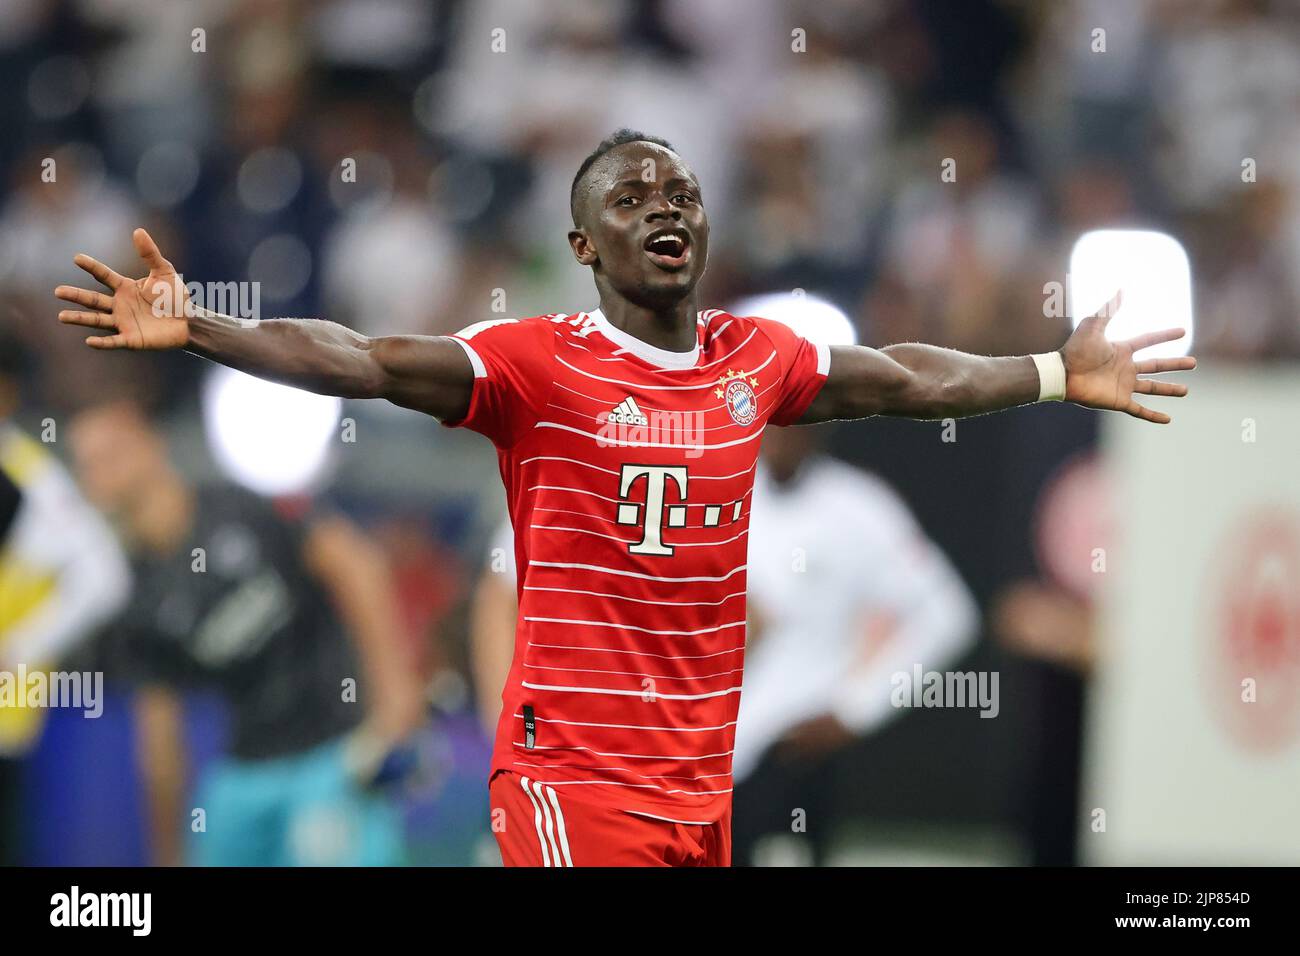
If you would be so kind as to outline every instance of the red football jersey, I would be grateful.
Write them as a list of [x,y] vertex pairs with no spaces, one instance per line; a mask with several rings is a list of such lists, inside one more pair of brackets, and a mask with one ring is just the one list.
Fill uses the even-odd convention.
[[482,323],[457,333],[476,373],[472,399],[462,425],[487,435],[496,445],[515,536],[520,606],[513,663],[505,688],[492,765],[561,789],[563,794],[679,822],[712,823],[730,806],[732,754],[746,636],[745,590],[749,508],[762,429],[796,422],[817,394],[829,370],[829,350],[802,338],[780,322],[710,310],[699,313],[697,347],[686,353],[658,349],[616,328],[599,311]]

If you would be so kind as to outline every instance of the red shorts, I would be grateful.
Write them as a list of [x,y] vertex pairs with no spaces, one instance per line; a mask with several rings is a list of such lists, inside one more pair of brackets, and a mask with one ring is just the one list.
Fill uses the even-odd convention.
[[663,820],[562,796],[563,787],[556,788],[502,769],[494,774],[489,785],[492,828],[506,866],[581,866],[606,867],[659,866],[731,866],[731,812],[713,824],[692,824]]

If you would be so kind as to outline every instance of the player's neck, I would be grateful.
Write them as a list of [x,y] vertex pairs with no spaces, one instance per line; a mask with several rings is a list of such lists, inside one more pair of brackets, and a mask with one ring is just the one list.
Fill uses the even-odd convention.
[[697,312],[693,295],[665,309],[656,309],[637,305],[617,296],[601,294],[600,310],[611,325],[649,345],[671,352],[691,352],[697,344]]

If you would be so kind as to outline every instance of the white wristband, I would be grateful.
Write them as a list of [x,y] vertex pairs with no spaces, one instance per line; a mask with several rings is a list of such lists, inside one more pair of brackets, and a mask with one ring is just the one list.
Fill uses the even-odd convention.
[[1040,390],[1037,402],[1064,400],[1066,392],[1066,371],[1061,353],[1055,352],[1036,354],[1031,356],[1036,366],[1040,381]]

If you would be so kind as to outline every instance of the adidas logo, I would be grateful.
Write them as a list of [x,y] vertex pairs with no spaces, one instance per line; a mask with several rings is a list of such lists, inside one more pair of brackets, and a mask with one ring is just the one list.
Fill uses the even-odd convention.
[[633,398],[629,396],[611,410],[606,418],[608,422],[624,425],[648,426],[648,419],[639,408]]

